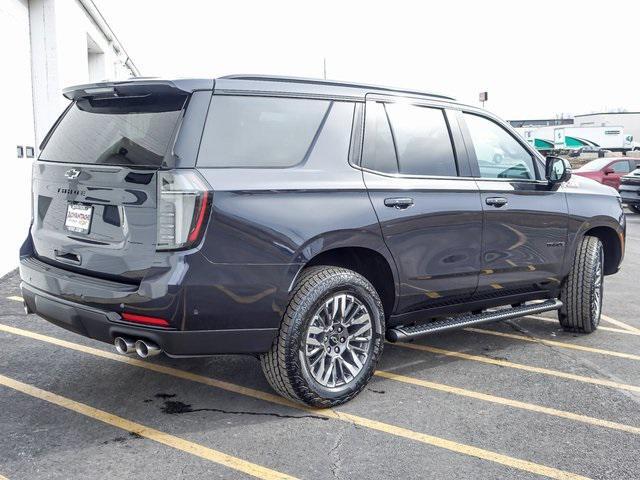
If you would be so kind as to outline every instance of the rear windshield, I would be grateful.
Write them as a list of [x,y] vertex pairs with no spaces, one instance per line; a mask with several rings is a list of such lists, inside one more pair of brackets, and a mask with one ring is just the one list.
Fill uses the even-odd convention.
[[142,97],[127,97],[103,99],[86,98],[80,99],[72,104],[45,145],[40,155],[40,160],[56,162],[91,164],[149,166],[160,166],[172,137],[187,96],[170,96],[162,97],[150,95]]
[[277,168],[290,167],[300,163],[306,158],[328,112],[331,102],[326,100],[268,97],[218,96],[213,98],[204,132],[198,160],[198,167],[220,167]]

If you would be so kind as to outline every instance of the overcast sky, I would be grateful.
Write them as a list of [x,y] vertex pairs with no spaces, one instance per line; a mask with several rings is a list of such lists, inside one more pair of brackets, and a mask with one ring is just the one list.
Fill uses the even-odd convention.
[[323,0],[314,2],[294,1],[94,0],[144,76],[214,77],[234,73],[251,73],[322,77],[324,56],[327,60],[327,78],[398,86],[449,94],[466,103],[477,104],[480,90],[490,92],[486,108],[507,119],[553,117],[559,114],[576,114],[615,109],[640,110],[640,1],[590,0],[469,1],[447,0],[432,2]]

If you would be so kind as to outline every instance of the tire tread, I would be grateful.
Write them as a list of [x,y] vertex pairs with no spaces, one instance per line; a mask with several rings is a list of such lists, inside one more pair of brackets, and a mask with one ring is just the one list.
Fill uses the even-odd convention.
[[582,333],[591,333],[597,328],[600,318],[592,318],[591,307],[591,298],[593,294],[593,283],[602,245],[599,239],[592,236],[585,236],[581,241],[576,251],[571,269],[561,288],[560,300],[564,303],[558,314],[561,326],[567,331]]
[[[269,351],[261,356],[261,363],[263,371],[269,383],[279,394],[293,401],[307,404],[315,407],[326,408],[347,402],[357,395],[368,382],[373,373],[373,369],[357,382],[361,384],[351,392],[341,397],[332,399],[324,398],[315,393],[303,378],[299,369],[290,359],[291,338],[295,337],[295,328],[299,328],[295,317],[304,301],[314,289],[321,288],[321,284],[332,277],[341,276],[351,279],[355,276],[362,284],[367,286],[369,291],[374,297],[376,303],[381,313],[382,331],[384,333],[384,318],[381,301],[372,285],[362,276],[350,270],[341,267],[327,266],[313,266],[303,271],[296,283],[291,293],[290,301],[285,311],[280,328]],[[373,362],[374,367],[382,351],[382,346],[374,354]]]

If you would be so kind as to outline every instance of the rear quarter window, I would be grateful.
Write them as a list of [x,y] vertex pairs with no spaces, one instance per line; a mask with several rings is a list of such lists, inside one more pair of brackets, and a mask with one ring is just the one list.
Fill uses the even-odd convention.
[[198,167],[241,168],[282,168],[294,166],[302,162],[307,157],[331,107],[331,101],[325,100],[270,97],[214,95],[206,123],[197,163]]

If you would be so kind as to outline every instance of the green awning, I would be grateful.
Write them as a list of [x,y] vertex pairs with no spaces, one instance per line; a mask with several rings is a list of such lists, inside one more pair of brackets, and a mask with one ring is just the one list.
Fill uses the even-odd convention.
[[543,150],[549,150],[554,148],[554,145],[552,141],[536,138],[534,140],[534,146],[536,149]]

